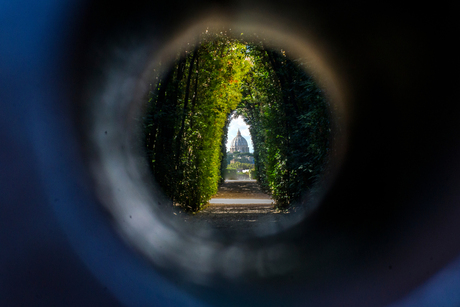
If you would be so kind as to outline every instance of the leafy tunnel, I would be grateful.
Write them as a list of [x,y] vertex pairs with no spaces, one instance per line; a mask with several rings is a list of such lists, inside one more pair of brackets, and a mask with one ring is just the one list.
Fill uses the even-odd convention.
[[190,211],[199,211],[217,191],[219,185],[223,180],[226,167],[226,147],[228,126],[232,116],[242,116],[249,127],[254,146],[254,161],[256,178],[262,189],[271,194],[278,208],[286,209],[295,204],[301,203],[307,193],[314,194],[327,169],[332,154],[330,144],[334,137],[332,110],[326,95],[315,82],[313,76],[305,71],[310,70],[306,59],[292,59],[289,50],[278,48],[269,48],[264,40],[244,39],[243,32],[236,35],[228,28],[221,31],[204,31],[197,41],[178,51],[172,64],[162,66],[159,62],[151,79],[150,90],[145,99],[145,116],[142,120],[145,146],[149,164],[157,183],[170,199]]

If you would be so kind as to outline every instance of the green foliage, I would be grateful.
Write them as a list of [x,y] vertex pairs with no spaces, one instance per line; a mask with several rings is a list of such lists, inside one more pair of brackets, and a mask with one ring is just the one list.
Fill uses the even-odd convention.
[[225,172],[225,179],[234,180],[238,179],[238,173],[236,169],[231,169],[227,168]]
[[227,155],[226,146],[228,135],[228,128],[230,121],[230,116],[227,116],[227,120],[225,125],[223,129],[222,137],[221,150],[221,160],[220,171],[221,177],[219,181],[219,185],[223,183],[226,177],[226,169],[228,164],[231,159],[229,161],[229,156]]
[[249,126],[254,148],[255,170],[255,177],[266,191],[270,192],[278,207],[287,209],[292,203],[301,200],[302,192],[312,188],[324,172],[328,154],[331,131],[330,115],[327,101],[321,91],[310,76],[300,67],[306,64],[300,59],[293,61],[288,58],[285,51],[278,53],[260,46],[253,45],[250,49],[250,55],[254,64],[244,84],[243,99],[239,106],[237,112],[244,117]]
[[236,169],[228,168],[227,167],[225,174],[225,179],[230,180],[249,180],[250,178],[250,171],[246,172],[241,171]]
[[249,163],[235,162],[236,163],[229,164],[227,167],[227,169],[243,170],[247,170],[252,169],[254,168],[254,164]]
[[257,173],[255,169],[253,169],[255,168],[251,169],[249,173],[250,177],[250,179],[254,179],[257,178]]
[[175,202],[192,211],[200,210],[217,191],[218,184],[222,177],[222,158],[225,153],[222,149],[224,128],[228,125],[228,116],[241,100],[241,81],[250,69],[250,65],[246,58],[246,49],[244,45],[222,34],[203,33],[200,42],[196,43],[192,52],[185,52],[178,54],[174,67],[168,72],[160,76],[159,82],[155,84],[148,101],[148,110],[144,123],[147,152],[149,156],[153,173],[158,183],[167,195]]

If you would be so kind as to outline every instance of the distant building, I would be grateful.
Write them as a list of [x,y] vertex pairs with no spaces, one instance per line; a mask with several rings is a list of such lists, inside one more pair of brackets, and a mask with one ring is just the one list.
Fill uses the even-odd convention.
[[240,130],[238,129],[237,135],[233,140],[231,144],[230,150],[229,150],[231,153],[236,152],[245,153],[249,153],[249,149],[248,144],[245,138],[241,136]]
[[251,156],[242,156],[244,157],[238,156],[240,157],[235,158],[231,160],[230,159],[230,164],[233,164],[237,162],[245,163],[254,164],[254,158]]

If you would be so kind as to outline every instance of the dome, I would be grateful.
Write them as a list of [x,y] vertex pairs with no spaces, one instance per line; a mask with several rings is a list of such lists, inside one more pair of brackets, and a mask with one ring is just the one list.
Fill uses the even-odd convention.
[[237,151],[243,153],[249,152],[249,149],[248,144],[245,138],[241,136],[240,130],[238,130],[237,135],[232,141],[230,149],[230,152],[235,152]]
[[248,146],[248,144],[245,138],[241,136],[241,134],[239,130],[238,131],[237,136],[233,139],[232,143],[232,147],[239,146]]

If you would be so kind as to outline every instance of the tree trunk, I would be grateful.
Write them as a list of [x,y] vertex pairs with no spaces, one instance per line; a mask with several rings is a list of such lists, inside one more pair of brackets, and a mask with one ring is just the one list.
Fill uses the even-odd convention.
[[182,118],[181,125],[176,141],[176,157],[179,157],[181,148],[181,142],[183,137],[185,126],[185,120],[187,116],[188,110],[188,104],[190,88],[191,80],[193,72],[193,69],[194,63],[197,57],[198,51],[198,47],[195,47],[192,58],[190,63],[185,92],[184,104]]
[[[173,72],[169,71],[165,77],[161,81],[158,91],[157,99],[152,116],[156,113],[161,111],[165,103],[167,87],[171,81]],[[154,152],[153,148],[155,145],[157,135],[157,131],[159,126],[159,119],[155,120],[153,117],[152,127],[149,130],[149,136],[147,139],[147,143],[146,145],[148,150],[152,150],[152,154]]]

